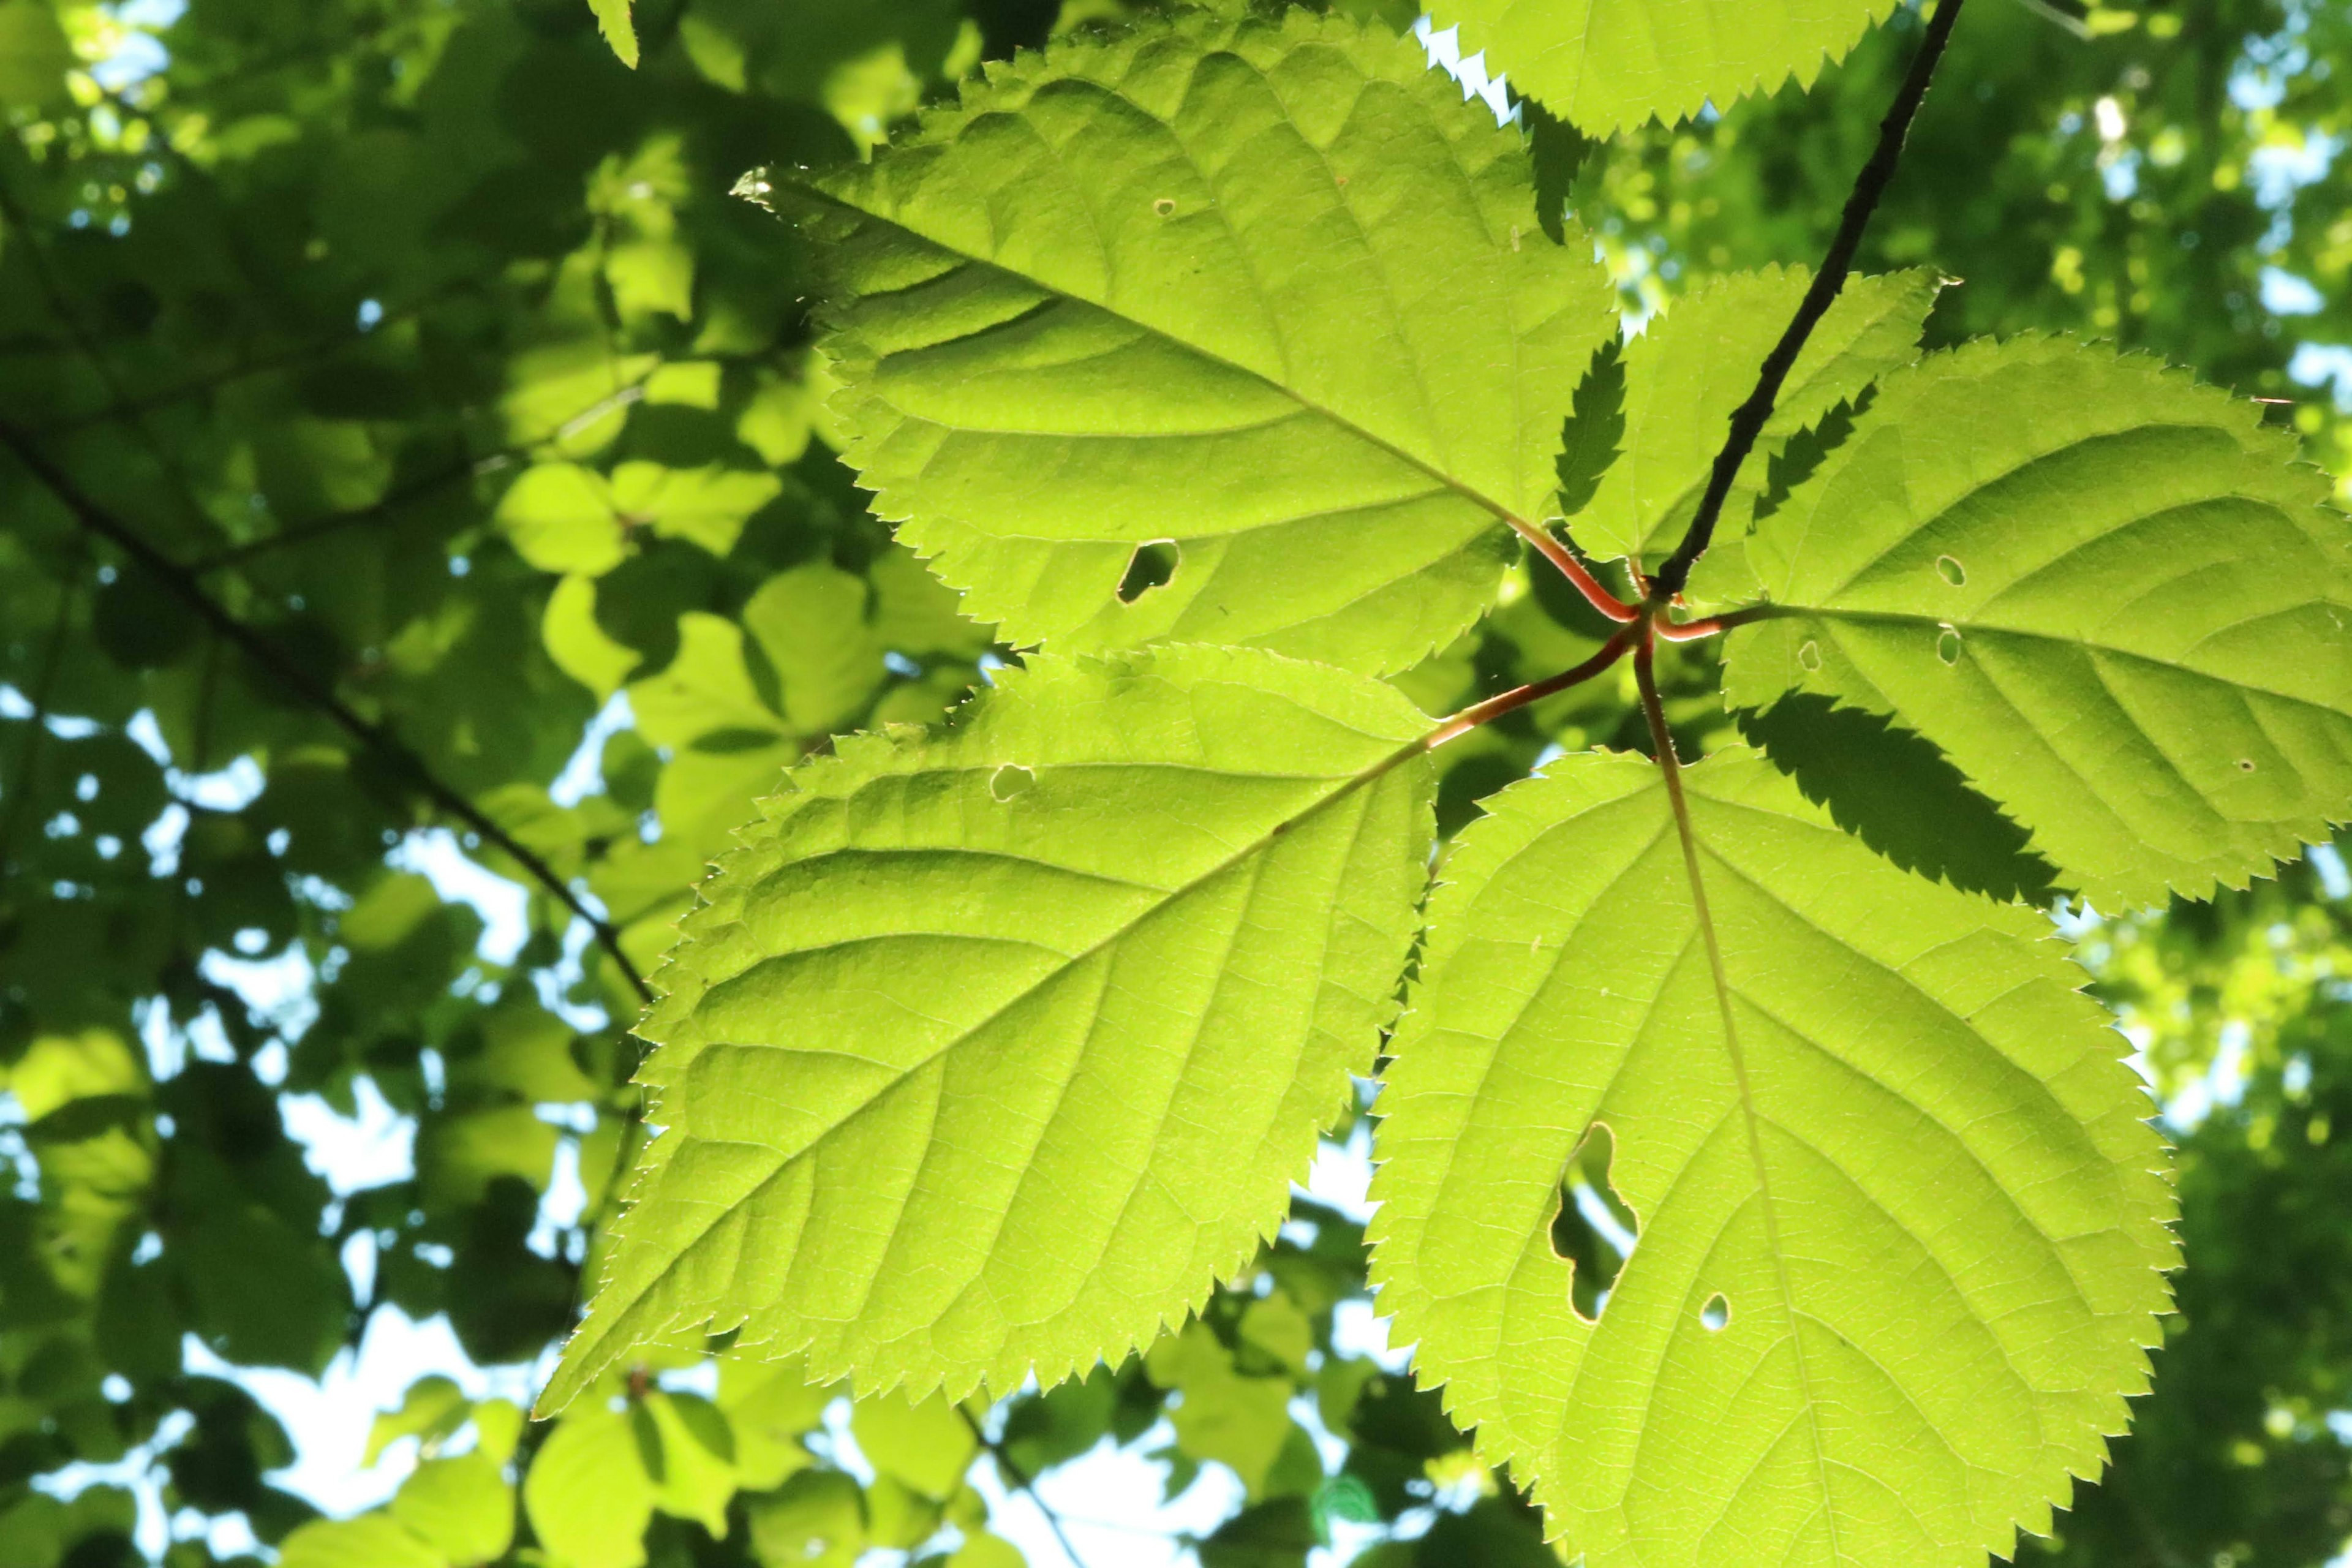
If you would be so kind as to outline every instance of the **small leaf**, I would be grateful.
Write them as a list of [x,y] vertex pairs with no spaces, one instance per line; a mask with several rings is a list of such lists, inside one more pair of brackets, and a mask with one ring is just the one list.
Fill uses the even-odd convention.
[[597,1405],[584,1405],[562,1418],[532,1463],[522,1489],[526,1510],[541,1545],[551,1561],[566,1568],[636,1568],[646,1561],[643,1537],[655,1508],[655,1483],[648,1474],[628,1415]]
[[639,48],[632,16],[632,0],[587,0],[595,16],[601,32],[616,57],[626,66],[634,69],[639,64]]
[[371,1513],[342,1521],[315,1521],[294,1531],[281,1543],[278,1560],[282,1568],[454,1568],[449,1558],[384,1514]]
[[917,1494],[942,1500],[957,1491],[979,1450],[978,1438],[956,1405],[939,1394],[918,1402],[895,1394],[882,1394],[858,1401],[852,1408],[852,1428],[860,1450],[880,1474],[893,1477]]
[[1939,354],[1886,379],[1851,437],[1749,539],[1746,555],[1774,605],[1771,618],[1734,630],[1726,646],[1727,700],[1759,709],[1802,690],[1888,715],[1927,738],[1983,794],[2022,826],[2063,882],[2108,908],[2243,885],[2352,816],[2352,523],[2324,506],[2326,476],[2294,463],[2294,437],[2261,427],[2259,409],[2141,358],[2037,336]]
[[[1710,914],[1703,917],[1662,773],[1639,755],[1573,754],[1498,796],[1444,865],[1420,973],[1381,1101],[1373,1270],[1381,1303],[1487,1464],[1506,1463],[1591,1566],[1805,1562],[1880,1568],[1959,1568],[2012,1550],[2016,1529],[2044,1533],[2074,1476],[2095,1476],[2159,1338],[2173,1204],[2146,1092],[2043,917],[1910,877],[1843,832],[1763,759],[1737,747],[1685,771],[1689,841]],[[1548,1240],[1572,1152],[1591,1127],[1612,1132],[1611,1179],[1641,1230],[1596,1323],[1572,1309],[1570,1268]]]
[[362,1465],[372,1468],[392,1443],[413,1436],[427,1446],[459,1430],[472,1410],[459,1385],[446,1376],[432,1373],[409,1385],[397,1410],[380,1412],[372,1423]]
[[[1581,231],[1556,245],[1536,225],[1525,145],[1386,29],[1293,11],[1282,21],[1184,15],[1104,39],[1072,37],[1000,67],[871,163],[810,176],[772,176],[827,261],[847,459],[904,538],[1011,640],[1078,653],[1175,638],[1261,647],[1374,673],[1409,666],[1487,610],[1516,541],[1549,510],[1558,435],[1579,373],[1611,330],[1612,289]],[[1118,593],[1139,544],[1171,542],[1181,563],[1169,581],[1124,603]]]
[[807,1348],[813,1373],[921,1394],[1058,1379],[1145,1340],[1244,1265],[1279,1222],[1320,1127],[1370,1061],[1410,939],[1430,826],[1430,771],[1417,742],[1429,722],[1384,685],[1260,652],[1183,647],[1098,661],[1039,658],[999,682],[943,733],[854,737],[794,772],[709,883],[656,984],[665,995],[638,1028],[660,1047],[640,1076],[659,1096],[651,1142],[599,1293],[546,1398],[555,1408],[635,1342],[707,1325],[774,1355]]
[[496,1463],[480,1453],[426,1460],[404,1482],[390,1506],[391,1516],[415,1536],[437,1549],[459,1568],[489,1562],[504,1554],[514,1534],[515,1498]]
[[[1636,556],[1653,563],[1674,550],[1695,515],[1734,412],[1752,395],[1763,360],[1779,342],[1811,280],[1807,269],[1775,268],[1711,279],[1676,303],[1625,347],[1622,374],[1622,458],[1600,478],[1591,504],[1576,515],[1570,530],[1582,550],[1601,560]],[[1933,273],[1912,271],[1850,280],[1814,331],[1790,371],[1756,449],[1743,468],[1723,513],[1718,549],[1744,534],[1770,457],[1788,438],[1887,372],[1916,359],[1919,333],[1940,284]]]
[[1892,11],[1895,0],[1748,0],[1727,12],[1710,0],[1438,0],[1431,8],[1433,26],[1459,26],[1462,57],[1486,53],[1488,69],[1589,132],[1604,137],[1654,119],[1670,124],[1695,114],[1709,100],[1721,110],[1750,92],[1772,92],[1791,78],[1809,87],[1824,64],[1847,53],[1871,26]]

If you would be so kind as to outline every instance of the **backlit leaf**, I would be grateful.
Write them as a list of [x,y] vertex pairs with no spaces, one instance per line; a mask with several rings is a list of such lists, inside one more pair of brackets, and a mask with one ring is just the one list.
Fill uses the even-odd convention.
[[[1083,652],[1168,638],[1259,646],[1372,672],[1399,668],[1450,639],[1487,607],[1515,545],[1507,526],[1539,523],[1556,487],[1553,457],[1578,374],[1612,327],[1608,282],[1580,230],[1556,245],[1538,227],[1523,142],[1386,29],[1294,11],[1282,22],[1192,16],[1108,40],[1073,39],[1001,68],[870,163],[803,177],[781,192],[827,255],[848,459],[906,540],[1012,640]],[[1127,603],[1118,594],[1139,547],[1172,545],[1173,576]]]
[[[1692,839],[1713,924],[1701,921],[1661,772],[1638,755],[1573,754],[1498,796],[1444,865],[1422,969],[1382,1098],[1373,1275],[1424,1384],[1438,1384],[1488,1463],[1507,1461],[1592,1568],[1777,1563],[1958,1568],[2011,1550],[2014,1526],[2045,1532],[2073,1476],[2095,1476],[2158,1336],[2172,1202],[2145,1090],[2042,917],[1910,877],[1841,831],[1763,759],[1737,747],[1686,771]],[[1549,1239],[1572,1152],[1595,1126],[1613,1135],[1610,1184],[1639,1222],[1639,1240],[1594,1322],[1571,1306],[1571,1269]]]
[[1809,87],[1824,64],[1849,51],[1871,25],[1894,9],[1894,0],[1434,0],[1433,25],[1459,27],[1462,56],[1486,53],[1488,68],[1587,132],[1606,136],[1654,118],[1670,124],[1693,115],[1710,100],[1720,110],[1752,91],[1771,92],[1791,78]]
[[943,733],[854,737],[797,770],[705,887],[639,1032],[661,1046],[640,1076],[658,1093],[657,1125],[603,1287],[547,1397],[556,1406],[635,1342],[706,1324],[778,1356],[804,1348],[818,1378],[856,1371],[866,1389],[1013,1387],[1034,1368],[1045,1383],[1145,1340],[1242,1265],[1276,1225],[1322,1125],[1370,1060],[1411,934],[1429,823],[1430,778],[1416,741],[1428,722],[1388,687],[1257,651],[1181,647],[1097,662],[1042,658],[1012,671]]
[[2142,359],[2055,338],[2032,338],[1943,353],[1887,379],[1852,436],[1750,538],[1746,555],[1775,605],[1774,618],[1734,631],[1726,647],[1727,699],[1761,709],[1789,691],[1812,692],[1890,715],[1931,741],[1971,783],[2032,834],[2032,848],[2104,908],[2242,885],[2352,816],[2352,523],[2322,505],[2326,477],[2294,464],[2294,439],[2261,427],[2258,409]]

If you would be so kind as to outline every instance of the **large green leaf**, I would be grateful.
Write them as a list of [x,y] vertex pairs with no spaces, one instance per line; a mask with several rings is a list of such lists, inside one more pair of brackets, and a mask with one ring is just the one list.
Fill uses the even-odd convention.
[[[1626,347],[1623,357],[1625,428],[1616,439],[1621,452],[1570,528],[1580,546],[1594,557],[1661,559],[1674,549],[1691,522],[1735,411],[1752,394],[1762,363],[1787,327],[1811,280],[1808,269],[1774,268],[1710,279],[1676,302]],[[1770,456],[1787,439],[1888,372],[1916,359],[1918,339],[1940,284],[1934,273],[1915,271],[1850,280],[1806,342],[1724,510],[1723,537],[1735,539],[1748,525]]]
[[1791,78],[1809,87],[1824,64],[1846,54],[1873,23],[1893,11],[1895,0],[1435,0],[1431,8],[1436,26],[1459,26],[1462,55],[1486,54],[1488,68],[1588,132],[1605,136],[1654,119],[1672,123],[1695,114],[1709,100],[1721,109],[1751,91],[1773,91]]
[[[1508,791],[1458,841],[1432,904],[1422,984],[1400,1028],[1382,1105],[1373,1271],[1384,1306],[1489,1462],[1507,1461],[1593,1568],[1781,1563],[1823,1568],[1974,1568],[2021,1527],[2043,1531],[2070,1476],[2095,1475],[2131,1394],[2143,1390],[2170,1261],[2170,1194],[2146,1095],[2042,917],[1908,876],[1842,831],[1760,757],[1736,748],[1686,771],[1692,847],[1712,921],[1702,919],[1662,773],[1639,755],[1575,754]],[[1593,1322],[1571,1306],[1571,1269],[1549,1241],[1573,1152],[1593,1128],[1612,1134],[1612,1185],[1639,1221],[1639,1241]]]
[[2328,485],[2317,471],[2293,466],[2293,437],[2261,428],[2259,410],[2144,360],[2045,337],[1944,353],[1887,379],[1852,437],[1748,540],[1747,558],[1776,607],[1774,618],[1735,631],[1727,647],[1728,698],[1759,709],[1796,689],[1885,712],[1924,735],[2032,836],[2032,848],[2101,904],[2205,896],[2219,883],[2238,887],[2352,814],[2352,525],[2320,505]]
[[1095,662],[1044,658],[1011,672],[944,733],[855,737],[800,769],[719,866],[656,984],[666,994],[639,1029],[660,1047],[641,1076],[658,1094],[658,1123],[604,1285],[547,1397],[557,1405],[637,1341],[708,1325],[778,1356],[808,1347],[811,1376],[856,1375],[860,1391],[1013,1388],[1033,1369],[1046,1382],[1147,1340],[1242,1265],[1273,1228],[1352,1071],[1368,1071],[1410,939],[1431,824],[1431,773],[1416,742],[1429,722],[1387,686],[1257,651],[1179,647]]
[[[1295,12],[1280,23],[1188,16],[1110,41],[1069,41],[1002,68],[872,163],[793,179],[789,193],[829,260],[848,458],[907,540],[1012,640],[1085,652],[1171,637],[1264,647],[1376,673],[1402,668],[1454,636],[1491,605],[1514,525],[1531,531],[1549,511],[1559,436],[1579,374],[1612,324],[1609,284],[1581,232],[1557,245],[1539,231],[1523,142],[1386,29]],[[1123,603],[1118,593],[1139,546],[1161,540],[1179,554],[1171,579]]]

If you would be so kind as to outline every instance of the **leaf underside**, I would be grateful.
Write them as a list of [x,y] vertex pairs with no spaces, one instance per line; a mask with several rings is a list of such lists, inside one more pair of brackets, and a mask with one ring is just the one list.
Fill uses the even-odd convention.
[[1797,690],[1886,714],[1924,736],[2032,837],[2032,848],[2103,908],[2209,895],[2218,884],[2241,887],[2352,814],[2352,522],[2325,507],[2326,476],[2294,464],[2293,437],[2260,427],[2258,409],[2140,358],[2040,336],[1942,353],[1887,377],[1852,435],[1748,539],[1745,557],[1777,613],[1727,639],[1726,696],[1735,706],[1761,709]]
[[820,1382],[855,1372],[860,1391],[1013,1388],[1033,1370],[1045,1384],[1148,1341],[1242,1266],[1285,1215],[1288,1190],[1391,1016],[1433,830],[1430,764],[1409,746],[1429,722],[1389,687],[1258,651],[1178,647],[1097,661],[1044,658],[1010,671],[948,731],[845,738],[838,756],[803,764],[717,868],[656,985],[665,994],[638,1031],[659,1047],[640,1076],[657,1095],[650,1142],[600,1291],[544,1402],[557,1408],[634,1342],[740,1325],[742,1344],[781,1355],[805,1348]]
[[[847,453],[884,518],[1010,640],[1080,653],[1166,639],[1255,646],[1375,674],[1407,667],[1483,614],[1517,545],[1507,527],[1538,524],[1549,510],[1559,434],[1581,371],[1614,327],[1612,288],[1580,231],[1557,245],[1539,230],[1523,142],[1386,29],[1294,12],[1279,22],[1189,16],[1107,41],[1073,41],[1001,68],[872,163],[799,178],[778,192],[816,241],[831,276],[828,350],[839,361]],[[1128,603],[1118,593],[1140,546],[1172,544],[1173,573]]]
[[[1907,876],[1841,831],[1763,759],[1736,747],[1686,771],[1693,837],[1724,965],[1719,1000],[1662,775],[1644,757],[1583,753],[1503,793],[1457,843],[1433,902],[1421,984],[1395,1040],[1380,1136],[1373,1277],[1425,1384],[1444,1383],[1450,1412],[1546,1506],[1549,1525],[1597,1568],[1768,1563],[1958,1568],[2010,1547],[2014,1526],[2043,1531],[2070,1476],[2093,1475],[2146,1376],[2172,1258],[2171,1197],[2145,1092],[2040,917]],[[1594,1324],[1572,1310],[1570,1266],[1548,1241],[1571,1153],[1595,1125],[1613,1135],[1612,1186],[1640,1220],[1639,1242]]]
[[1709,100],[1722,110],[1752,91],[1773,92],[1790,78],[1809,87],[1824,64],[1849,52],[1871,25],[1892,12],[1895,0],[1433,0],[1433,23],[1439,27],[1459,25],[1461,55],[1486,54],[1488,68],[1590,133],[1606,136],[1655,119],[1671,124],[1695,114]]

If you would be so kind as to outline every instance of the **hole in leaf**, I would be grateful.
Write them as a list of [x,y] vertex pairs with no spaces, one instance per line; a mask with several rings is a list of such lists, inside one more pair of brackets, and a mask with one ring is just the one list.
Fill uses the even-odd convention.
[[2251,759],[2240,759],[2236,765],[2240,771],[2250,773],[2256,771],[2256,763]]
[[1708,1299],[1702,1307],[1700,1317],[1703,1326],[1711,1331],[1719,1331],[1727,1326],[1730,1318],[1729,1303],[1724,1294],[1717,1292]]
[[1153,205],[1154,212],[1163,217],[1171,216],[1176,212],[1177,203],[1171,198],[1162,197],[1156,200]]
[[1150,590],[1163,585],[1171,579],[1181,561],[1181,548],[1171,540],[1158,540],[1139,544],[1131,556],[1117,591],[1119,602],[1130,604]]
[[1967,579],[1966,568],[1955,558],[1948,554],[1939,556],[1936,563],[1937,573],[1948,584],[1954,586],[1963,585]]
[[1809,639],[1801,645],[1797,655],[1800,664],[1810,672],[1821,669],[1822,661],[1817,641]]
[[1637,1243],[1639,1222],[1612,1185],[1613,1135],[1607,1124],[1595,1122],[1570,1155],[1561,1184],[1559,1206],[1549,1229],[1553,1254],[1570,1264],[1570,1302],[1580,1321],[1597,1323],[1615,1281]]
[[999,767],[991,777],[991,795],[1000,802],[1008,802],[1024,793],[1035,782],[1034,770],[1022,765],[1007,763]]
[[1949,626],[1945,626],[1940,632],[1936,646],[1937,658],[1948,667],[1956,665],[1959,659],[1962,648],[1962,638],[1957,629]]

